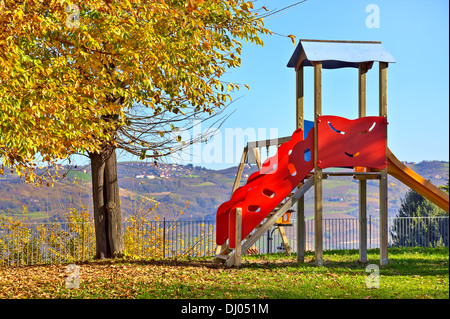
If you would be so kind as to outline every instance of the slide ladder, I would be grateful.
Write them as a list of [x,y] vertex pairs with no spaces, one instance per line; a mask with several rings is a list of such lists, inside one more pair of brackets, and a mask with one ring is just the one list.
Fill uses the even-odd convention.
[[[307,178],[304,183],[301,183],[295,192],[291,193],[284,199],[282,203],[278,204],[275,209],[271,212],[248,234],[241,240],[241,250],[244,252],[251,248],[261,236],[265,233],[288,211],[314,184],[314,178],[312,174],[308,174]],[[225,244],[218,255],[216,255],[216,261],[225,262],[227,266],[232,266],[234,262],[234,248],[232,248],[227,244]]]

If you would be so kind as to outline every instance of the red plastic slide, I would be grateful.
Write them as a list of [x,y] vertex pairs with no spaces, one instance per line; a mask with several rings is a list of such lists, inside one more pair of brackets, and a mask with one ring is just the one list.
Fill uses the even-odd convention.
[[[242,208],[242,237],[244,238],[291,192],[306,176],[314,167],[314,130],[310,130],[306,139],[303,140],[303,131],[299,129],[294,132],[291,139],[279,147],[276,155],[266,160],[260,171],[253,174],[249,177],[247,184],[237,189],[230,200],[222,204],[218,209],[216,217],[216,245],[223,245],[229,238],[229,248],[235,248],[235,233],[236,207]],[[386,152],[387,148],[387,123],[385,117],[372,116],[351,120],[335,116],[322,116],[317,119],[318,149],[317,165],[321,168],[334,167],[365,167],[382,169],[387,166]]]
[[[216,219],[216,243],[221,246],[229,237],[229,247],[235,248],[235,219],[236,207],[242,207],[242,237],[247,236],[306,176],[314,168],[313,149],[313,130],[310,131],[307,138],[303,140],[303,131],[299,129],[294,132],[290,140],[279,147],[276,155],[267,159],[263,164],[261,170],[252,174],[249,178],[247,184],[237,189],[230,200],[222,204],[218,209]],[[311,156],[304,156],[310,151]]]

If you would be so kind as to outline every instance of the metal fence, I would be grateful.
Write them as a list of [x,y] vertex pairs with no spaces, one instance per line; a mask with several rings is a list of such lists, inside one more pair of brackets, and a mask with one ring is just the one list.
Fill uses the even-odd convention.
[[211,220],[189,221],[167,221],[163,219],[163,221],[157,221],[137,223],[124,223],[124,244],[126,253],[132,256],[147,258],[176,258],[189,256],[196,257],[212,256],[215,251],[215,221]]
[[[8,224],[0,224],[0,265],[27,265],[47,263],[58,263],[82,261],[93,259],[96,253],[94,222],[85,222],[27,223],[15,222]],[[123,238],[126,255],[135,258],[179,258],[187,256],[194,257],[212,256],[215,251],[215,221],[165,221],[154,221],[139,220],[123,223]]]
[[[388,245],[391,247],[449,247],[449,216],[439,216],[437,217],[392,217],[388,218],[388,228],[389,232]],[[341,218],[339,219],[323,219],[323,249],[328,250],[351,249],[359,249],[359,218]],[[260,253],[269,253],[285,251],[280,234],[276,228],[272,228],[254,245]],[[379,248],[380,230],[380,218],[369,217],[367,220],[367,247],[370,249],[375,248]],[[305,247],[307,251],[314,251],[314,219],[305,220],[306,236],[306,240]],[[284,227],[289,244],[293,252],[297,252],[297,233],[296,220],[292,220],[292,227]]]
[[[48,263],[62,263],[89,260],[95,257],[95,239],[93,222],[28,224],[17,222],[9,224],[0,224],[0,265],[26,265]],[[128,256],[139,258],[162,258],[203,257],[213,256],[215,252],[215,220],[189,221],[143,221],[124,222],[123,229],[125,251]],[[389,246],[424,247],[449,247],[449,217],[419,217],[389,218]],[[359,249],[359,219],[355,218],[346,219],[323,219],[323,246],[325,250],[346,249]],[[259,253],[269,253],[285,251],[278,229],[274,226],[254,244]],[[368,248],[379,248],[379,219],[369,217],[367,221]],[[306,220],[306,250],[314,251],[314,220]],[[284,228],[293,253],[297,251],[296,222],[294,218],[292,226]]]

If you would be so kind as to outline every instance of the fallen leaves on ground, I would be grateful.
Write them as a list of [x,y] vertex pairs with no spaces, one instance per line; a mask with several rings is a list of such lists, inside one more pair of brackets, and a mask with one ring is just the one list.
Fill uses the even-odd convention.
[[0,267],[0,298],[69,298],[73,297],[90,298],[132,298],[142,294],[142,289],[147,288],[150,295],[154,289],[154,296],[158,298],[158,290],[173,289],[192,291],[192,282],[196,283],[200,298],[204,287],[215,283],[221,272],[227,272],[228,270],[209,265],[205,267],[199,263],[181,267],[174,263],[155,262],[130,264],[124,263],[104,262],[100,261],[78,265],[79,269],[78,278],[79,285],[76,289],[67,287],[66,280],[70,279],[69,283],[73,282],[74,278],[69,278],[70,274],[67,270],[68,265],[60,264],[14,267]]
[[[238,298],[242,299],[277,298],[290,299],[335,298],[397,299],[448,298],[448,249],[442,252],[436,249],[431,249],[432,253],[411,256],[407,251],[391,249],[391,264],[381,270],[380,289],[368,289],[366,281],[368,274],[365,270],[366,266],[348,262],[348,256],[328,255],[324,267],[315,267],[311,252],[306,263],[298,265],[295,256],[284,257],[276,254],[275,259],[265,256],[244,258],[241,269],[231,268],[216,264],[211,260],[196,259],[180,260],[137,260],[133,259],[94,261],[80,263],[75,267],[65,264],[56,264],[14,267],[10,266],[0,266],[0,298],[93,298],[97,299],[112,298],[216,299]],[[379,256],[372,252],[371,259],[376,260]],[[358,256],[358,250],[353,255],[354,261]]]

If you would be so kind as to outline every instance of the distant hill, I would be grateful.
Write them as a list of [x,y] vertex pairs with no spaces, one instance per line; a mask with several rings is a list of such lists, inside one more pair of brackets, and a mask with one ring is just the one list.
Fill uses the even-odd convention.
[[[150,214],[146,216],[152,218],[181,219],[199,218],[214,219],[216,211],[219,205],[230,198],[232,186],[234,182],[237,167],[220,170],[211,170],[191,165],[163,164],[156,166],[151,163],[135,162],[123,162],[118,165],[119,186],[121,190],[121,207],[123,216]],[[15,174],[7,173],[0,177],[0,216],[14,216],[22,219],[27,217],[30,221],[43,221],[61,219],[65,211],[85,205],[92,212],[91,177],[89,167],[65,167],[67,174],[65,178],[55,183],[55,187],[36,188],[32,185],[26,183]],[[332,177],[324,181],[324,217],[358,217],[358,183],[350,177]],[[449,162],[425,161],[418,163],[406,163],[409,167],[437,186],[446,184],[449,172]],[[405,186],[389,175],[389,216],[396,216],[402,199],[407,190]],[[372,216],[378,217],[378,180],[369,180],[367,184],[368,194],[368,213]],[[313,218],[313,191],[309,190],[305,196],[306,218]],[[257,170],[255,165],[246,165],[241,185],[243,185],[249,175]],[[153,213],[150,209],[156,202],[158,206]]]

